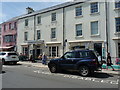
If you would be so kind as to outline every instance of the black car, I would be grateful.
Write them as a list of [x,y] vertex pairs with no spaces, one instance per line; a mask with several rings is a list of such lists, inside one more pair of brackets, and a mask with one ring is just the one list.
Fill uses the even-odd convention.
[[74,51],[70,51],[65,53],[61,58],[55,59],[51,59],[49,63],[48,62],[49,71],[50,69],[51,73],[54,73],[59,72],[63,70],[68,70],[77,71],[81,74],[80,75],[84,76],[88,76],[89,75],[100,68],[101,66],[98,61],[98,59],[96,55],[93,50],[76,50]]

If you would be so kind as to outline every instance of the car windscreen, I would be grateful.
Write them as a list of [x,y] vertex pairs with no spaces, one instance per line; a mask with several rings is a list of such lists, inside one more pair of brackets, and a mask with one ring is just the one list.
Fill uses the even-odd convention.
[[18,55],[15,53],[8,53],[8,55]]
[[89,51],[80,51],[82,52],[78,52],[78,57],[81,58],[95,58],[96,57],[94,53],[95,52]]
[[0,55],[5,55],[7,53],[0,53]]

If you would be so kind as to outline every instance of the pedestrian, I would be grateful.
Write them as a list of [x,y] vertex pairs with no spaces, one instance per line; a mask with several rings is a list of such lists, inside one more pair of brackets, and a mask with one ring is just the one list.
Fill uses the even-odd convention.
[[108,53],[107,56],[107,66],[106,68],[107,70],[109,65],[113,70],[114,72],[114,68],[111,66],[112,64],[110,53]]
[[46,53],[43,53],[42,58],[42,64],[46,65],[47,57],[45,54]]
[[33,58],[33,54],[32,56],[31,54],[30,59],[31,62],[35,62]]
[[41,53],[38,57],[38,59],[42,60],[42,55]]

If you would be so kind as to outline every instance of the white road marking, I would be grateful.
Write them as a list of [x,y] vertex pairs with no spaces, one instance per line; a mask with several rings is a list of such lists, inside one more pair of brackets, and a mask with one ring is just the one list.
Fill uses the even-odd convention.
[[103,83],[113,84],[117,84],[118,86],[119,82],[119,79],[115,80],[106,80],[94,78],[86,77],[77,76],[73,75],[68,75],[56,73],[56,74],[48,72],[44,72],[39,70],[35,70],[34,72],[40,74],[50,75],[59,76],[63,76],[65,78],[69,78],[81,80],[90,81],[94,82]]

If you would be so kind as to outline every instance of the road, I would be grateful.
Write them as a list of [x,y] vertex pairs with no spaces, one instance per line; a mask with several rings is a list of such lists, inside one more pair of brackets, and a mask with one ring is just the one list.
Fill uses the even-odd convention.
[[34,67],[27,65],[23,65],[17,64],[19,65],[5,65],[3,66],[2,81],[2,88],[118,88],[118,77],[117,75],[113,75],[102,73],[95,73],[93,76],[89,77],[84,77],[80,76],[76,73],[65,72],[63,73],[50,73],[48,69],[49,68],[42,68]]

